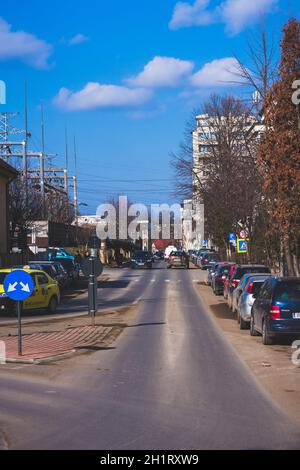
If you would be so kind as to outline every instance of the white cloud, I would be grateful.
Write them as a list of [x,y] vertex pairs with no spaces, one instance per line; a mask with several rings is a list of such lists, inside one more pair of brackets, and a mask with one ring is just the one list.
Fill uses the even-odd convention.
[[193,4],[186,2],[178,2],[175,6],[172,18],[169,24],[170,29],[176,29],[198,25],[206,25],[218,22],[225,24],[228,31],[232,34],[237,34],[250,24],[256,23],[264,13],[269,13],[278,4],[278,0],[224,0],[217,6],[208,11],[207,7],[210,5],[210,0],[196,0]]
[[237,77],[238,63],[236,59],[232,57],[217,59],[205,64],[202,68],[191,77],[190,81],[193,86],[198,87],[207,87],[226,86],[234,84],[229,82],[234,82],[241,81],[241,79]]
[[236,34],[243,30],[247,25],[251,24],[256,23],[263,14],[267,13],[276,6],[278,0],[257,0],[253,1],[249,0],[228,0],[221,4],[220,8],[223,19],[230,33]]
[[39,39],[32,34],[22,31],[12,31],[11,26],[4,19],[0,17],[0,61],[18,59],[35,68],[43,69],[48,67],[48,59],[53,50],[52,46],[43,40]]
[[77,92],[74,92],[66,88],[61,88],[58,94],[54,99],[54,104],[62,109],[69,111],[81,111],[93,109],[116,108],[125,108],[136,107],[149,101],[152,96],[152,92],[143,88],[133,89],[126,87],[107,84],[102,84],[95,82],[89,82],[83,89]]
[[213,22],[213,14],[205,10],[209,4],[210,0],[197,0],[192,4],[185,2],[180,2],[176,3],[173,14],[172,18],[169,24],[170,29],[178,29],[183,27],[187,27],[197,25],[202,25],[209,24]]
[[194,66],[193,62],[169,57],[163,57],[157,56],[143,67],[143,71],[136,76],[126,80],[127,83],[133,86],[150,88],[167,87],[174,87],[180,85],[183,79],[187,77],[191,73]]
[[77,45],[84,42],[88,41],[89,39],[88,37],[80,33],[77,34],[71,38],[68,42],[69,45]]

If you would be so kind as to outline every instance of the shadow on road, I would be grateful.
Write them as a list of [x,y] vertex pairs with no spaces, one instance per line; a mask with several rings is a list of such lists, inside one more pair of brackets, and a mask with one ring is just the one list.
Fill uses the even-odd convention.
[[235,318],[236,320],[236,315],[234,314],[233,313],[225,302],[221,302],[221,303],[211,305],[211,308],[214,314],[217,318],[230,319],[234,320]]

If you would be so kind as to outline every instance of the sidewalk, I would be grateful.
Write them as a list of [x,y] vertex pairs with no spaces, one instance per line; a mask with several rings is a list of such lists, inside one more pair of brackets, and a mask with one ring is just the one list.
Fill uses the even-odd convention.
[[18,356],[18,340],[17,336],[3,338],[6,348],[6,362],[16,361],[33,362],[40,359],[48,359],[71,353],[80,348],[87,348],[90,346],[103,345],[104,340],[112,332],[112,327],[96,326],[79,327],[69,328],[64,331],[60,331],[48,333],[35,333],[22,336],[22,356]]

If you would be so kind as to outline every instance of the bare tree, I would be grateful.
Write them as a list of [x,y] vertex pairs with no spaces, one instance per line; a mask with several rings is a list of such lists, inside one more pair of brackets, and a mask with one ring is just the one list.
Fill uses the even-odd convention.
[[188,142],[182,145],[178,155],[173,156],[172,162],[178,183],[178,190],[181,195],[189,193],[203,202],[205,207],[206,234],[211,237],[214,243],[226,252],[228,247],[228,235],[231,230],[239,231],[238,223],[242,220],[251,240],[253,238],[255,222],[259,212],[259,206],[262,197],[260,176],[256,167],[257,141],[256,119],[251,114],[247,106],[241,101],[231,96],[224,96],[212,95],[208,101],[202,106],[197,132],[206,137],[199,139],[200,145],[206,148],[206,153],[196,154],[196,161],[193,149]]

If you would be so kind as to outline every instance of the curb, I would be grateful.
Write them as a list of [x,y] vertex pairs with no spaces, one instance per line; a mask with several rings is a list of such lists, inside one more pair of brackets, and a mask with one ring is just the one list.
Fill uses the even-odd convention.
[[[31,318],[27,320],[22,318],[22,325],[29,325],[43,323],[47,322],[49,323],[53,323],[68,319],[77,318],[82,318],[90,316],[87,311],[79,311],[81,312],[70,314],[62,314],[50,317],[46,317],[38,319]],[[118,313],[120,309],[129,308],[135,306],[139,301],[135,301],[129,304],[125,304],[115,307],[113,307],[101,310],[98,310],[96,317],[105,314],[113,312],[117,312]],[[6,326],[16,326],[16,320],[10,320],[6,322],[0,322],[0,328]],[[1,334],[0,337],[1,339]]]

